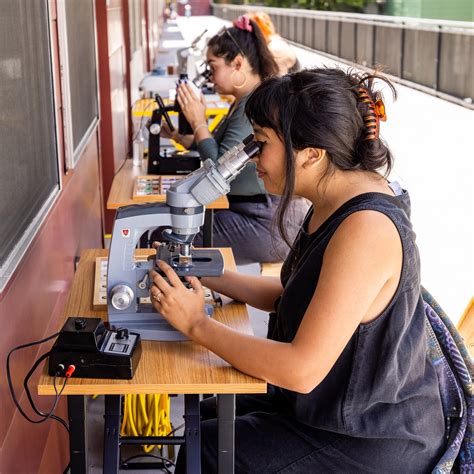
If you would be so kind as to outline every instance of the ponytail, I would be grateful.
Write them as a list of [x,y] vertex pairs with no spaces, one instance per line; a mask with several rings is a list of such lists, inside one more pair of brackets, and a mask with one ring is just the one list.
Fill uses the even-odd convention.
[[214,55],[219,57],[223,57],[227,63],[231,62],[237,55],[243,53],[254,73],[258,75],[262,81],[278,73],[278,67],[268,47],[265,39],[257,23],[244,15],[234,22],[234,26],[227,29],[228,34],[222,34],[213,36],[208,42],[208,46]]

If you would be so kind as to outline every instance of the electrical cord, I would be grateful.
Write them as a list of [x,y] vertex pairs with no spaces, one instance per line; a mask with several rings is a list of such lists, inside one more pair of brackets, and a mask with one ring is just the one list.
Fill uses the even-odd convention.
[[[44,343],[58,336],[59,332],[46,338],[36,341],[18,346],[12,349],[7,355],[6,364],[7,380],[11,396],[15,405],[23,417],[28,421],[34,424],[42,423],[49,419],[55,420],[62,424],[69,433],[69,428],[66,422],[60,417],[54,414],[56,407],[70,377],[75,370],[75,366],[70,365],[65,373],[65,379],[63,384],[59,391],[56,384],[57,376],[66,368],[60,364],[57,369],[53,379],[53,385],[56,396],[52,407],[48,414],[37,409],[35,405],[29,389],[28,382],[34,372],[38,366],[44,359],[50,355],[50,351],[46,352],[37,359],[29,371],[24,380],[23,384],[30,404],[35,413],[43,418],[39,420],[35,420],[29,417],[23,410],[16,396],[12,381],[10,365],[10,359],[13,353],[21,349]],[[70,468],[70,462],[63,473],[66,474]]]
[[[169,417],[170,409],[170,399],[168,395],[164,394],[127,394],[124,398],[124,415],[121,430],[121,436],[167,436],[173,431]],[[155,445],[144,445],[143,449],[147,454],[154,449]]]
[[[38,415],[44,417],[48,417],[47,413],[43,413],[42,411],[38,410],[32,398],[29,388],[28,383],[30,378],[38,366],[43,360],[49,356],[50,352],[48,352],[42,355],[35,363],[28,373],[24,380],[24,386],[27,397],[32,408]],[[69,433],[69,428],[65,420],[58,416],[51,414],[49,417],[50,418],[62,424]],[[53,384],[55,389],[56,395],[58,395],[55,383],[56,379],[56,375],[53,380]]]
[[[145,117],[145,113],[150,107],[156,103],[156,102],[157,101],[153,100],[149,103],[148,103],[142,111],[141,117],[140,120],[140,125],[132,140],[133,141],[137,138],[139,134],[142,129],[143,123],[143,118]],[[132,108],[132,114],[133,112],[133,111],[135,104]]]
[[[59,399],[59,397],[64,389],[67,382],[67,378],[65,381],[61,390],[58,395],[55,385],[56,399],[52,408],[48,414],[40,414],[44,418],[40,420],[34,420],[27,415],[23,410],[20,405],[15,393],[11,377],[10,363],[10,359],[13,353],[18,350],[36,345],[41,344],[50,340],[58,336],[59,332],[41,340],[21,345],[14,348],[8,353],[6,361],[6,365],[7,379],[10,392],[13,400],[21,415],[30,422],[35,424],[42,423],[51,417]],[[49,351],[46,355],[44,354],[39,358],[41,359],[38,363],[49,354]],[[36,361],[34,367],[37,367]]]

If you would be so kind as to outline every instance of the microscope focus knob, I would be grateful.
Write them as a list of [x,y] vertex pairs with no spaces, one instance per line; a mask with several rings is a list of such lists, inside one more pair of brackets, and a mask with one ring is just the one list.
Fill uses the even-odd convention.
[[124,310],[130,307],[134,297],[134,294],[131,288],[125,285],[117,285],[111,290],[110,299],[112,305],[115,309],[120,310]]
[[152,135],[157,135],[160,133],[161,129],[161,128],[160,124],[156,123],[154,123],[150,125],[149,130]]

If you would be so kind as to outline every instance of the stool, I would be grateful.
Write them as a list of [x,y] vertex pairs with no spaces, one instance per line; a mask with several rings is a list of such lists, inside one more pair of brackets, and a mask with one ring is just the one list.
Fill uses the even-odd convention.
[[260,263],[261,271],[262,272],[260,272],[262,276],[268,276],[279,277],[280,275],[283,262],[262,262]]

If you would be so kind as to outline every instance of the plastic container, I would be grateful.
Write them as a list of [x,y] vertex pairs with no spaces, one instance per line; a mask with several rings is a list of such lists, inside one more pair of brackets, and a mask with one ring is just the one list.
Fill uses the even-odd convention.
[[133,166],[140,166],[140,168],[143,164],[144,150],[144,138],[143,133],[141,127],[133,141]]

